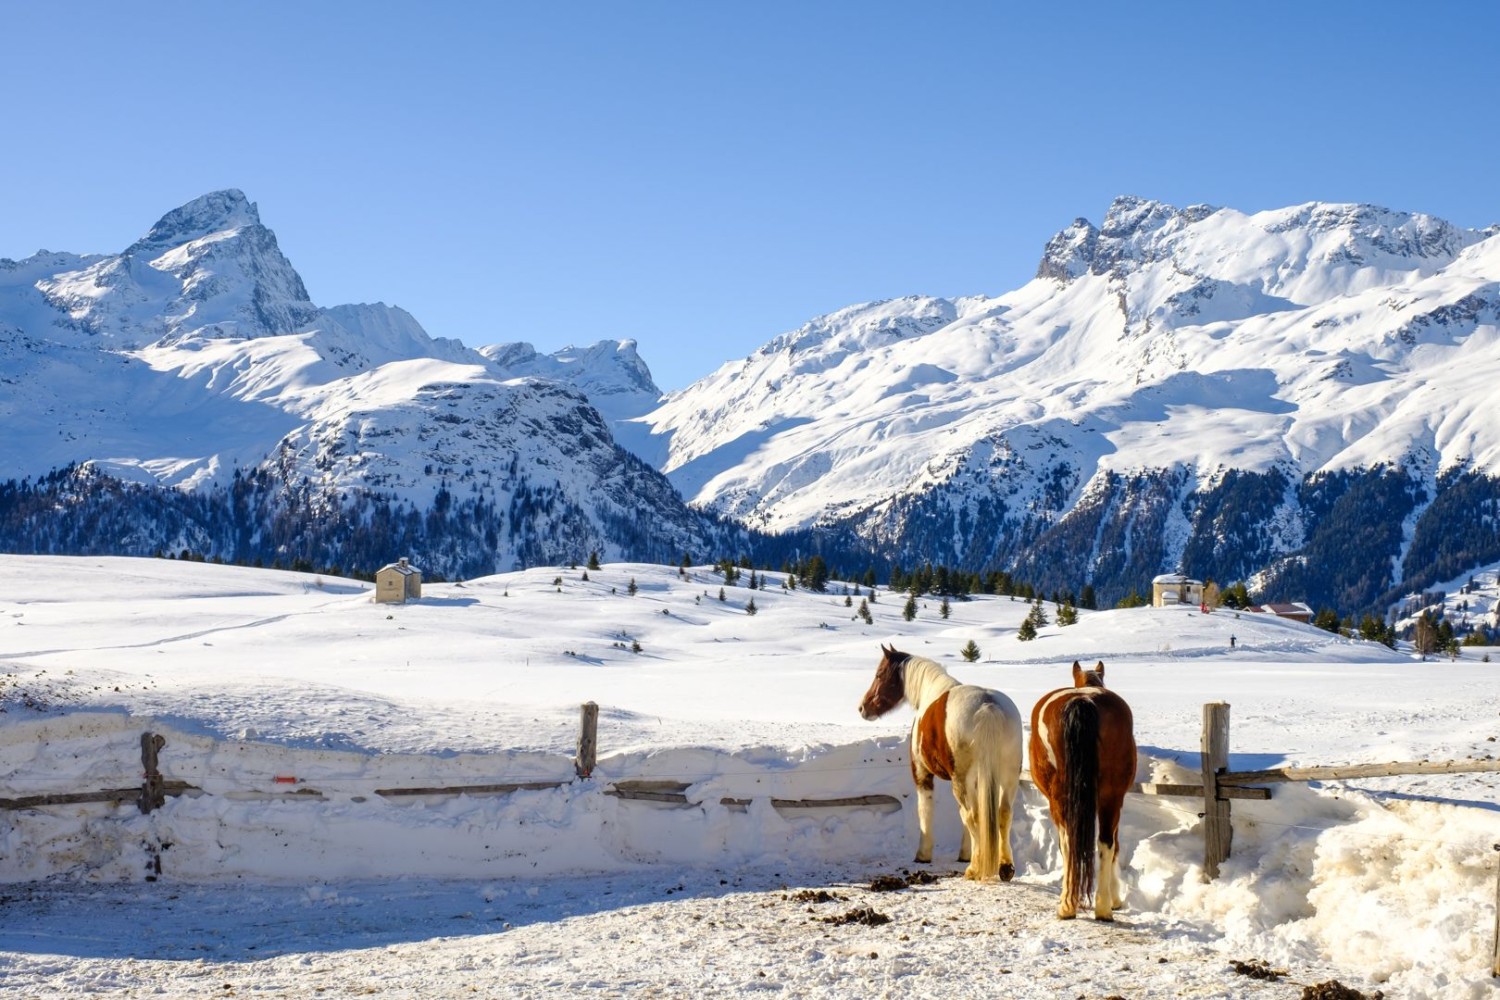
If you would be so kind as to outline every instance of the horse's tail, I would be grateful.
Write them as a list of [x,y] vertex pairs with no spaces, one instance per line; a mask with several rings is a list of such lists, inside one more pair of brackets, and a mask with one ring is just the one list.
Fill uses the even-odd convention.
[[1000,837],[1008,832],[1001,829],[1000,817],[1003,765],[1006,743],[1005,718],[998,706],[986,703],[978,712],[973,743],[974,749],[972,794],[973,842],[971,846],[971,867],[980,879],[990,879],[998,874],[1002,860]]
[[1066,773],[1065,816],[1067,843],[1064,861],[1074,895],[1063,903],[1075,910],[1081,900],[1093,895],[1095,879],[1096,825],[1100,726],[1098,708],[1089,697],[1073,697],[1065,704],[1062,714],[1062,766]]

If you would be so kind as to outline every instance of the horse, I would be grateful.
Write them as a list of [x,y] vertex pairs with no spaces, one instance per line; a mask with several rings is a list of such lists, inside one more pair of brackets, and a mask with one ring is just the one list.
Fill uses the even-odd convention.
[[[1118,826],[1124,797],[1135,781],[1137,762],[1132,713],[1126,701],[1104,686],[1104,663],[1085,671],[1076,660],[1073,665],[1073,686],[1052,691],[1041,698],[1032,710],[1029,755],[1031,780],[1045,795],[1059,838],[1063,864],[1062,893],[1057,912],[1060,919],[1074,919],[1080,902],[1093,892],[1095,919],[1107,921],[1125,904],[1118,871],[1119,857]],[[1099,868],[1097,891],[1095,885],[1096,821]]]
[[869,689],[858,707],[866,721],[881,717],[904,700],[916,710],[910,740],[912,776],[917,790],[920,839],[915,862],[931,863],[933,850],[932,822],[934,777],[949,781],[959,807],[964,832],[958,861],[968,861],[965,878],[980,882],[997,876],[1007,882],[1015,875],[1009,834],[1022,760],[1022,719],[1014,702],[1002,692],[958,682],[936,662],[881,645],[883,655]]

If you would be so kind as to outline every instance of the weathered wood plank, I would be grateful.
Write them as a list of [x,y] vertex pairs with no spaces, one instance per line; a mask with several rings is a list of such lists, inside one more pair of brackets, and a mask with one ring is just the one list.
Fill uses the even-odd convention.
[[1500,771],[1500,761],[1441,761],[1395,762],[1376,764],[1288,767],[1254,771],[1230,772],[1219,775],[1219,784],[1242,785],[1282,782],[1303,782],[1407,775],[1475,773]]
[[577,777],[586,778],[591,776],[596,764],[598,705],[592,701],[582,703],[580,714],[580,731],[574,764]]
[[430,795],[503,794],[524,790],[542,790],[565,786],[571,784],[570,780],[562,780],[447,786],[375,789],[375,793],[384,797],[396,797]]
[[[1204,787],[1200,784],[1139,783],[1130,790],[1140,794],[1170,797],[1204,798]],[[1251,800],[1268,800],[1272,797],[1270,789],[1245,787],[1226,787],[1220,786],[1219,793],[1220,798]]]
[[[77,793],[49,793],[13,798],[0,798],[0,809],[26,809],[52,805],[107,802],[139,801],[142,791],[140,787],[120,788]],[[201,789],[181,781],[164,781],[160,785],[161,794],[165,796],[178,796],[191,792],[200,792]]]
[[1221,863],[1230,856],[1233,835],[1229,802],[1219,794],[1221,779],[1228,762],[1230,706],[1225,702],[1204,704],[1201,743],[1201,768],[1204,808],[1203,824],[1205,847],[1203,877],[1206,882],[1218,877]]
[[[690,785],[681,782],[663,781],[621,781],[604,793],[626,800],[652,801],[680,805],[693,805],[684,792]],[[874,794],[869,795],[824,799],[794,799],[771,798],[772,807],[790,809],[864,807],[875,806],[902,806],[899,799],[891,795]],[[727,807],[749,807],[754,798],[720,797],[719,803]]]

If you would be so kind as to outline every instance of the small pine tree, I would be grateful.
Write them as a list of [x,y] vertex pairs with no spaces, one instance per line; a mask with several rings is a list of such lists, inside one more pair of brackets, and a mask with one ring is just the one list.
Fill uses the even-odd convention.
[[960,654],[966,662],[974,662],[979,659],[981,652],[974,640],[970,639],[960,651]]
[[1337,633],[1339,628],[1339,619],[1337,613],[1333,610],[1325,607],[1319,610],[1312,623],[1315,626],[1330,632]]
[[906,621],[911,621],[915,618],[917,611],[917,604],[915,596],[909,596],[903,608],[903,616]]
[[941,619],[945,620],[949,619],[951,612],[951,607],[948,599],[945,595],[940,603],[939,612]]
[[1036,638],[1037,634],[1037,629],[1030,615],[1022,621],[1017,633],[1017,638],[1021,641],[1030,641]]
[[633,639],[631,643],[631,652],[638,654],[642,652],[642,647],[638,640]]
[[588,582],[590,579],[586,569],[581,575],[581,582]]
[[857,612],[858,617],[862,619],[866,625],[873,624],[872,614],[866,600],[862,599]]
[[627,588],[627,592],[632,596],[635,596],[638,592],[638,587],[635,579],[633,576],[629,581]]
[[749,615],[756,615],[758,609],[752,596],[747,602],[745,606],[745,612]]
[[852,597],[846,593],[845,595],[844,606],[847,607],[852,607]]
[[720,587],[718,594],[718,598],[721,602],[725,602],[727,600],[726,593],[723,587]]
[[586,569],[596,571],[601,569],[599,558],[598,550],[593,550],[590,554]]
[[1072,625],[1077,623],[1078,619],[1078,609],[1070,603],[1066,603],[1058,609],[1057,618],[1058,625],[1063,627]]
[[1049,625],[1050,621],[1042,605],[1042,601],[1039,596],[1035,601],[1028,615],[1028,619],[1032,621],[1033,625],[1038,629]]

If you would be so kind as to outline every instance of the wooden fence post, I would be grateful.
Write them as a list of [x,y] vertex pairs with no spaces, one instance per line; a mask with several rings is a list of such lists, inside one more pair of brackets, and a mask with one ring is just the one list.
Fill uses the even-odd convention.
[[137,801],[141,813],[149,813],[165,805],[165,793],[163,779],[158,768],[158,753],[166,744],[165,738],[158,734],[147,732],[142,734],[140,741],[143,770],[143,782],[140,796]]
[[[1497,866],[1496,909],[1494,936],[1492,970],[1492,977],[1500,977],[1500,866]],[[1500,852],[1500,842],[1493,845],[1495,851]]]
[[1203,705],[1203,725],[1201,741],[1201,767],[1204,801],[1203,825],[1205,846],[1203,881],[1211,881],[1218,876],[1221,863],[1229,857],[1232,843],[1232,831],[1229,800],[1220,795],[1218,776],[1228,769],[1229,722],[1230,708],[1228,703],[1216,702]]
[[598,705],[590,700],[582,704],[580,718],[580,730],[577,753],[575,760],[575,771],[580,778],[589,778],[594,768],[596,761]]

